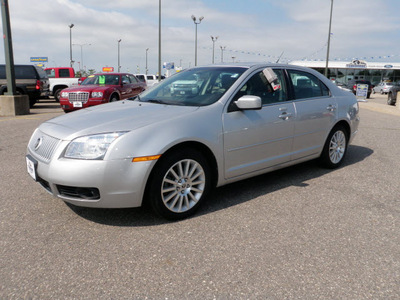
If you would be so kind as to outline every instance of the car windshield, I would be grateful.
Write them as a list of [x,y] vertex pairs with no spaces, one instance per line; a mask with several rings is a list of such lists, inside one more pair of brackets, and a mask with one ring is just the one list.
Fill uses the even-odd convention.
[[97,75],[89,75],[82,83],[82,85],[118,85],[119,83],[119,75],[104,74],[101,74]]
[[219,100],[222,96],[225,93],[247,68],[241,67],[206,67],[200,68],[190,69],[176,74],[160,83],[154,87],[144,92],[140,96],[140,101],[145,102],[149,102],[172,105],[195,106],[207,106]]

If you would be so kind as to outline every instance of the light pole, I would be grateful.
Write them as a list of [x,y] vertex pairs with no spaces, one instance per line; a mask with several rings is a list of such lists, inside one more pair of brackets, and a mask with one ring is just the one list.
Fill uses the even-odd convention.
[[84,69],[83,56],[83,46],[89,46],[92,44],[71,44],[74,46],[80,46],[81,62],[82,69]]
[[330,14],[329,29],[328,38],[327,49],[326,62],[325,73],[325,77],[328,77],[328,68],[329,56],[330,46],[331,28],[332,18],[333,4],[333,0],[331,0],[331,7]]
[[213,43],[212,59],[212,64],[214,64],[214,60],[215,52],[214,53],[215,47],[215,42],[217,41],[218,37],[218,36],[215,37],[211,36],[211,39]]
[[148,73],[148,52],[149,48],[146,48],[146,76]]
[[71,25],[68,25],[70,29],[70,65],[71,69],[73,67],[72,52],[72,29],[74,26],[74,24],[69,24]]
[[120,72],[120,67],[121,69],[120,62],[120,45],[121,39],[119,39],[118,42],[118,72]]
[[159,39],[158,44],[159,42],[158,49],[158,80],[160,83],[161,79],[161,0],[159,0],[159,37],[158,37]]
[[226,46],[220,46],[221,50],[221,63],[223,63],[223,51],[225,50]]
[[201,23],[201,21],[205,18],[202,16],[200,17],[198,21],[198,23],[196,18],[193,14],[191,17],[195,25],[195,66],[197,66],[197,25]]

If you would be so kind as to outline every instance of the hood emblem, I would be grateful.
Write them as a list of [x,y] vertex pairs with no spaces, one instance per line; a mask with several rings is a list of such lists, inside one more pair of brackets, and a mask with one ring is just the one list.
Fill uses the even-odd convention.
[[42,144],[43,140],[43,137],[39,137],[41,138],[38,138],[34,146],[34,149],[37,150],[39,149]]

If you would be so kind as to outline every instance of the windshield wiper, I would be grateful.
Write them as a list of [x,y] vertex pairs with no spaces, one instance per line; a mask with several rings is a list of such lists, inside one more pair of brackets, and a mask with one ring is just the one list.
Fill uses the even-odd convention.
[[162,100],[154,99],[150,99],[152,100],[147,100],[144,102],[154,103],[161,104],[165,104],[167,105],[171,103],[167,102],[166,102]]

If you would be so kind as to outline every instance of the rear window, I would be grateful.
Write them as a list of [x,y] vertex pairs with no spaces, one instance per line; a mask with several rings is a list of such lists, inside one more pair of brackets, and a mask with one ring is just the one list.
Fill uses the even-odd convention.
[[45,71],[40,67],[35,67],[37,72],[39,75],[40,79],[44,79],[47,78],[47,75]]
[[[34,66],[27,66],[19,65],[15,65],[15,78],[18,79],[37,79],[37,75]],[[4,79],[6,76],[5,65],[1,65],[0,68],[0,78]]]
[[69,69],[59,69],[59,77],[62,78],[68,78],[70,77],[70,73]]

